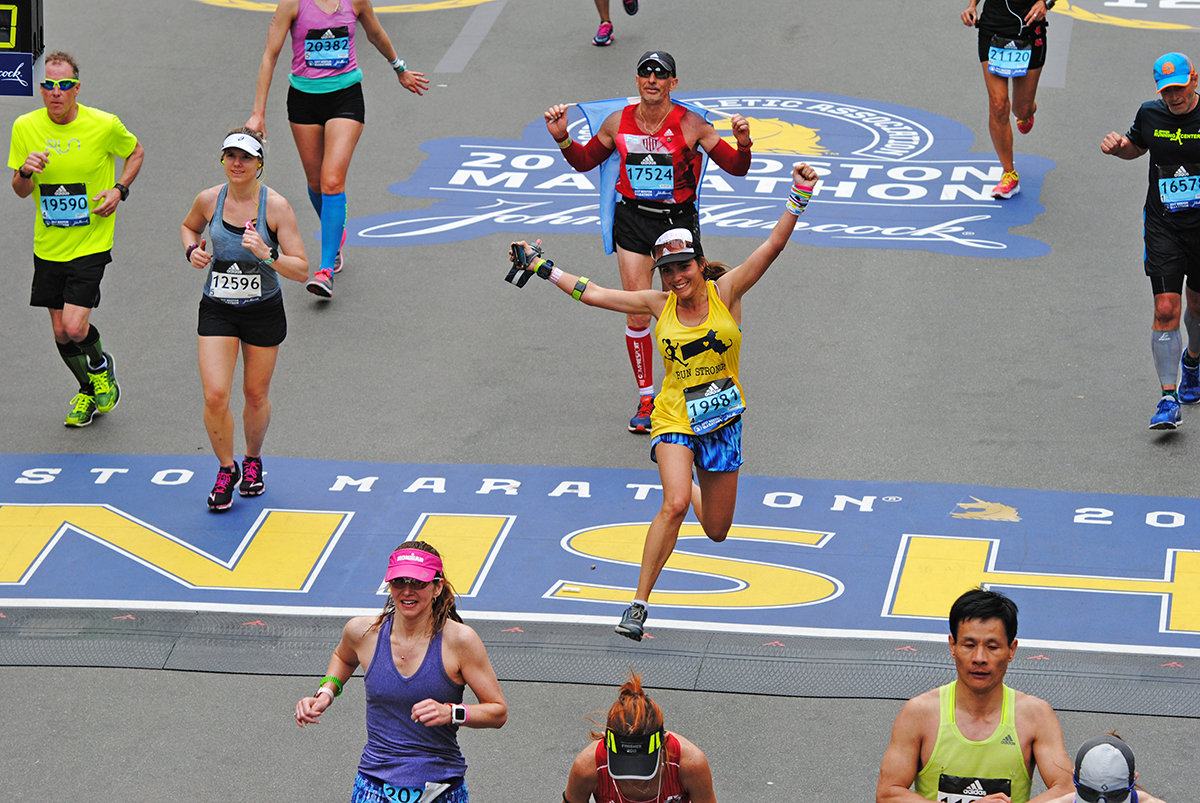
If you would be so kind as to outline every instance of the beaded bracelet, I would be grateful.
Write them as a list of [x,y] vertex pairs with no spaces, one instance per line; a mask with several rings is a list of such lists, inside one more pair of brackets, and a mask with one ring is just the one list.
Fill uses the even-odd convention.
[[799,185],[794,184],[792,188],[788,199],[786,203],[786,209],[788,213],[798,217],[805,209],[811,198],[813,190],[812,186],[803,187]]

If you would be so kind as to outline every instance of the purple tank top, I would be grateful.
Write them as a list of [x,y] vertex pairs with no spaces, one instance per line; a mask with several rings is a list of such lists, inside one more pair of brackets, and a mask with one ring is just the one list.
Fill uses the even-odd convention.
[[299,0],[298,14],[290,29],[293,52],[291,71],[293,75],[314,79],[343,74],[357,68],[354,36],[357,17],[354,12],[350,0],[342,0],[334,14],[328,14],[321,9],[314,0]]
[[431,641],[421,665],[411,677],[403,677],[397,669],[390,646],[392,616],[380,626],[376,650],[365,676],[367,740],[359,765],[359,772],[378,781],[404,787],[423,787],[426,781],[443,782],[464,777],[467,765],[456,740],[458,725],[428,727],[411,719],[411,709],[415,703],[428,698],[444,703],[462,703],[464,686],[452,682],[444,671],[441,648],[443,633],[439,632]]

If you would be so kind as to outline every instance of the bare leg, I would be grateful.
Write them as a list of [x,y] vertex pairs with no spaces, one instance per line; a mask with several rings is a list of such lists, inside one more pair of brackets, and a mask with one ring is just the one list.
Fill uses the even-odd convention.
[[230,394],[240,341],[236,338],[200,336],[198,348],[200,373],[205,399],[204,420],[213,450],[222,467],[235,464],[233,453],[234,418],[229,407]]
[[244,374],[244,390],[245,404],[243,414],[243,422],[246,445],[246,457],[261,457],[263,442],[270,422],[271,408],[268,393],[278,353],[278,347],[259,347],[242,343]]
[[644,547],[640,574],[635,599],[646,601],[664,566],[674,549],[680,528],[689,509],[693,493],[692,472],[693,453],[688,447],[678,444],[659,443],[655,451],[663,487],[663,505],[649,527]]

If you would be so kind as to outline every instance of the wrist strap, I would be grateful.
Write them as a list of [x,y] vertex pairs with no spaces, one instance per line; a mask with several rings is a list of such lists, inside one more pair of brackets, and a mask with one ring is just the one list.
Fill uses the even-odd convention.
[[190,265],[190,258],[193,251],[199,247],[199,244],[191,244],[186,248],[185,253],[185,259]]
[[556,285],[563,274],[562,270],[556,267],[551,271],[549,280]]
[[804,210],[811,199],[812,194],[814,187],[810,186],[803,187],[794,184],[789,195],[786,205],[787,212],[798,217]]
[[321,679],[320,684],[323,687],[326,682],[333,682],[337,689],[333,694],[334,697],[340,696],[343,690],[343,684],[337,677],[329,675]]
[[573,142],[569,134],[566,138],[562,140],[556,140],[556,143],[560,149],[565,151],[567,149],[573,144]]
[[406,70],[406,64],[404,60],[398,57],[390,63],[397,74],[402,73]]
[[335,696],[333,692],[325,686],[320,686],[314,696],[316,697],[323,693],[330,695],[331,703]]

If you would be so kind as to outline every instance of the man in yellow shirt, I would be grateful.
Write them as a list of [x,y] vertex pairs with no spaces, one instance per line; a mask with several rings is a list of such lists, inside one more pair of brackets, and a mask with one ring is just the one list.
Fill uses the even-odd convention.
[[[117,204],[128,197],[129,187],[139,172],[145,154],[141,145],[115,115],[77,104],[80,86],[78,65],[68,53],[54,52],[45,57],[45,78],[40,87],[45,108],[20,116],[13,124],[8,166],[13,169],[12,188],[21,199],[33,195],[35,204],[34,271],[30,305],[48,308],[58,351],[80,385],[64,424],[77,427],[89,425],[96,413],[109,413],[121,399],[112,355],[104,352],[97,329],[89,323],[90,311],[100,303],[100,283],[111,256]],[[120,181],[114,183],[116,156],[124,159]]]
[[[922,803],[926,800],[961,803],[1045,803],[1072,793],[1072,766],[1065,749],[1061,727],[1052,708],[1043,700],[1012,690],[1002,682],[1016,651],[1017,605],[1001,594],[977,588],[964,593],[951,607],[949,644],[957,672],[957,680],[907,701],[897,718],[882,762],[877,790],[877,803]],[[1036,765],[1048,790],[1030,801],[1032,771]]]

